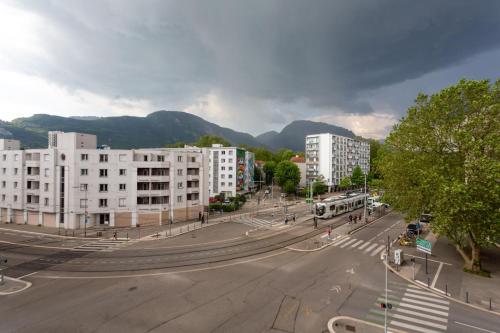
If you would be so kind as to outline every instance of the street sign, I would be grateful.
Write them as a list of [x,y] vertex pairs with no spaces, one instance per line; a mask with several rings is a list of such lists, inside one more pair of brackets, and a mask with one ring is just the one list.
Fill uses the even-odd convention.
[[432,246],[430,242],[424,239],[417,238],[416,243],[417,247],[418,248],[416,249],[420,251],[428,254],[432,254],[431,253]]

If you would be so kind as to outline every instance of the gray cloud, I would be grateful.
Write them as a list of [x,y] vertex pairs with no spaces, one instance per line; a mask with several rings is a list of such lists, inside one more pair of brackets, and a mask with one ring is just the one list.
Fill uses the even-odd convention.
[[[261,101],[268,106],[268,110],[252,110],[256,115],[277,122],[287,119],[287,111],[283,107],[291,106],[289,116],[293,118],[303,118],[340,109],[347,113],[370,114],[374,107],[363,98],[367,92],[404,82],[453,65],[479,54],[500,47],[500,1],[439,1],[333,1],[329,0],[307,1],[297,0],[261,1],[98,1],[27,1],[13,3],[44,17],[51,27],[41,32],[48,56],[40,59],[18,60],[23,70],[48,78],[66,87],[83,89],[105,95],[153,100],[155,105],[163,105],[167,108],[188,105],[201,96],[217,91],[235,101],[239,97]],[[236,114],[250,111],[235,107],[227,111]],[[302,100],[309,105],[301,111],[295,106],[303,106]]]

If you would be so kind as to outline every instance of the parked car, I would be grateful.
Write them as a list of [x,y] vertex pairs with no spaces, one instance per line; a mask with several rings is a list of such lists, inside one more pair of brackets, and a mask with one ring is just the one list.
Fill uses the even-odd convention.
[[418,234],[418,230],[420,229],[420,225],[419,224],[411,223],[409,224],[408,225],[406,231],[406,235],[411,238]]
[[432,215],[430,214],[421,214],[420,218],[420,222],[425,223],[430,223],[432,219]]

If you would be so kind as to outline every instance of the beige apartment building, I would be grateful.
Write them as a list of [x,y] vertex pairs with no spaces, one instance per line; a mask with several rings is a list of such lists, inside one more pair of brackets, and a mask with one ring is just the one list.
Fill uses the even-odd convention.
[[195,147],[179,148],[138,149],[126,150],[97,147],[97,136],[79,133],[49,132],[48,149],[20,149],[21,143],[16,140],[0,139],[0,222],[5,223],[29,224],[70,229],[78,229],[87,226],[107,226],[114,227],[160,225],[196,218],[208,204],[208,187],[202,184],[208,183],[208,152],[204,149]]

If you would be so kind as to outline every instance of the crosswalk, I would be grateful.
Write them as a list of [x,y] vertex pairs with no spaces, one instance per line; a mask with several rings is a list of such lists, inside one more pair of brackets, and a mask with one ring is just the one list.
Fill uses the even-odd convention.
[[376,255],[385,249],[386,245],[377,242],[373,242],[361,240],[354,238],[348,237],[344,237],[346,238],[341,238],[333,242],[332,245],[343,249],[356,250],[360,251],[364,254],[371,256],[375,256]]
[[243,223],[250,226],[261,229],[267,229],[271,228],[277,224],[273,221],[270,221],[256,218],[248,216],[243,216],[235,219],[236,222]]
[[135,241],[130,240],[120,239],[115,240],[113,239],[104,239],[95,242],[87,243],[76,247],[72,250],[83,252],[94,252],[98,251],[105,252],[111,252],[124,245]]
[[[429,333],[438,333],[447,331],[449,307],[449,301],[441,297],[410,284],[391,282],[388,288],[388,303],[392,305],[392,308],[387,310],[387,315],[388,331],[395,330],[403,330],[408,332]],[[380,304],[385,302],[385,295],[383,292],[377,299],[367,316],[367,320],[384,325],[384,320],[385,310],[381,308]]]

